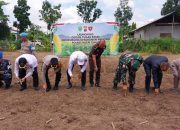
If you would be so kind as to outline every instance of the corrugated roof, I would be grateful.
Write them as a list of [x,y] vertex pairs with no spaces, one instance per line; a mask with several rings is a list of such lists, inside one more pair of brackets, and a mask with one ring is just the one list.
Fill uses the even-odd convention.
[[160,21],[160,20],[165,18],[177,12],[174,12],[176,11],[172,12],[158,19],[151,22],[140,27],[136,29],[131,31],[130,33],[132,33],[145,27],[152,24],[157,22]]

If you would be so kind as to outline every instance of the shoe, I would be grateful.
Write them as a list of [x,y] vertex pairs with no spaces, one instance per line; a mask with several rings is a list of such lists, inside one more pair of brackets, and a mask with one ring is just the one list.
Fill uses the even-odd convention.
[[58,86],[54,86],[53,90],[58,90]]
[[40,89],[38,87],[34,87],[34,90],[38,91]]
[[10,85],[6,85],[5,88],[5,89],[9,89],[10,87]]
[[112,89],[116,91],[117,89],[118,91],[117,85],[115,82]]
[[133,85],[130,85],[129,87],[129,91],[131,94],[134,90],[134,89]]
[[177,88],[172,88],[171,90],[172,92],[177,94],[180,93],[180,90]]
[[94,87],[94,84],[90,84],[90,87]]
[[97,83],[94,85],[97,87],[102,87]]
[[72,88],[72,84],[71,83],[67,86],[67,90],[68,89]]
[[49,92],[51,89],[51,87],[47,87],[46,90],[46,92]]
[[118,90],[117,86],[113,86],[113,88],[111,88],[115,91]]
[[22,87],[21,86],[20,91],[23,91],[28,88],[26,87]]
[[0,81],[0,87],[2,87],[4,85],[2,81]]
[[149,94],[149,90],[145,90],[146,94]]
[[85,91],[86,90],[85,86],[81,86],[81,90]]

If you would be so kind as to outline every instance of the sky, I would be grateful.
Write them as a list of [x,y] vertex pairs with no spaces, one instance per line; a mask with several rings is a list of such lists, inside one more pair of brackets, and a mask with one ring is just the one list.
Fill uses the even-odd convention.
[[[139,27],[161,17],[160,13],[162,7],[166,0],[129,0],[129,5],[132,9],[133,13],[133,17],[131,21],[132,22],[136,22],[138,27]],[[47,0],[53,4],[54,5],[61,4],[61,10],[62,16],[60,20],[59,19],[57,23],[71,23],[82,22],[82,18],[78,17],[76,5],[78,5],[80,0]],[[96,6],[102,10],[102,14],[99,19],[98,19],[94,22],[111,22],[115,21],[114,14],[114,13],[118,6],[119,2],[119,0],[97,0],[98,4]],[[39,20],[39,15],[40,15],[39,11],[41,8],[44,0],[27,0],[27,4],[31,7],[30,11],[30,19],[33,23],[41,26],[44,31],[46,28],[46,23],[43,23],[45,22]],[[17,5],[17,0],[3,0],[10,4],[3,7],[4,11],[6,15],[9,15],[9,25],[12,26],[13,22],[17,20],[14,16],[13,11],[15,5]]]

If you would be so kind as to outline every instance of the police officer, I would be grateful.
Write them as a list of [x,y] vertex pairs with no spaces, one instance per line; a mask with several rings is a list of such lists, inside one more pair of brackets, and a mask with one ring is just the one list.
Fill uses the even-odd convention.
[[145,87],[146,93],[149,93],[151,78],[151,72],[153,76],[154,85],[155,89],[155,93],[158,94],[160,88],[163,75],[162,71],[167,71],[169,67],[168,58],[164,56],[159,56],[153,55],[151,56],[150,56],[146,59],[144,60],[144,64],[143,64],[146,75],[145,80]]
[[44,61],[42,68],[42,74],[43,84],[43,88],[46,89],[46,92],[50,91],[51,87],[51,85],[49,79],[48,72],[50,68],[54,69],[55,74],[56,72],[55,84],[53,89],[56,90],[58,90],[58,86],[61,78],[61,69],[62,65],[60,61],[60,58],[56,57],[58,56],[52,55],[49,55],[45,56],[43,61]]
[[81,73],[81,88],[84,92],[86,89],[85,90],[86,78],[86,70],[88,63],[88,57],[82,52],[80,51],[76,51],[72,53],[70,57],[69,64],[69,66],[67,72],[68,85],[67,89],[70,89],[72,86],[71,80],[73,77],[72,70],[73,72],[74,65],[76,65],[76,64],[80,66],[81,70],[80,69]]
[[5,89],[11,88],[10,87],[12,79],[12,72],[11,65],[9,61],[10,60],[3,59],[3,53],[4,52],[0,51],[0,87],[4,86],[3,85],[3,81],[5,84]]
[[[21,86],[20,91],[22,91],[26,89],[27,89],[26,79],[30,77],[28,76],[32,76],[33,78],[33,86],[35,90],[38,90],[39,81],[38,78],[38,73],[37,68],[38,64],[37,60],[35,56],[30,54],[24,54],[20,55],[17,59],[16,57],[15,63],[15,67],[14,72],[16,76],[16,77],[19,82]],[[27,75],[26,73],[27,71]]]
[[143,58],[138,54],[134,54],[130,52],[129,53],[123,54],[121,55],[119,59],[119,63],[117,68],[115,77],[113,82],[114,84],[113,89],[116,90],[117,90],[117,86],[120,82],[122,79],[123,87],[123,88],[127,88],[126,74],[128,70],[129,74],[129,92],[133,92],[135,81],[135,76],[136,72],[139,68],[143,61]]
[[31,42],[29,41],[27,37],[29,35],[25,32],[22,32],[20,35],[22,41],[21,46],[21,52],[24,54],[31,54],[35,55],[35,48]]
[[96,73],[96,81],[95,86],[100,87],[100,79],[101,63],[101,56],[104,51],[106,47],[106,45],[105,40],[101,40],[98,42],[93,46],[89,55],[89,65],[90,69],[89,76],[89,80],[92,88],[94,85],[94,70]]

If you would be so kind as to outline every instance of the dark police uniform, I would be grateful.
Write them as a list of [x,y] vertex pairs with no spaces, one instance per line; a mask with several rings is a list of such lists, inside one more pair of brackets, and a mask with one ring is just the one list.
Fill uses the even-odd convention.
[[145,86],[146,92],[149,92],[151,79],[151,72],[152,72],[154,84],[155,89],[156,88],[160,88],[161,83],[163,75],[163,74],[160,67],[161,63],[168,62],[168,58],[164,56],[159,56],[153,55],[149,57],[144,61],[144,64],[143,64],[146,75],[145,82]]
[[89,65],[90,69],[89,76],[90,84],[93,85],[94,83],[93,78],[94,80],[94,71],[95,67],[94,69],[94,64],[92,55],[96,55],[96,62],[98,70],[96,73],[96,85],[99,86],[100,80],[101,63],[101,56],[104,51],[106,47],[106,45],[104,48],[100,48],[98,47],[100,43],[99,42],[97,43],[93,46],[91,52],[90,50],[89,59]]
[[4,85],[3,84],[2,81],[6,82],[5,83],[5,87],[6,89],[10,87],[12,79],[12,72],[11,65],[9,61],[9,60],[3,59],[1,64],[0,62],[0,71],[4,72],[2,73],[4,74],[0,74],[0,86]]
[[119,61],[118,68],[117,68],[115,77],[113,83],[114,83],[114,87],[112,88],[117,89],[117,85],[122,79],[123,84],[126,84],[126,74],[128,70],[129,72],[129,81],[128,81],[130,86],[129,87],[129,91],[132,91],[133,89],[133,87],[135,83],[135,74],[138,69],[142,63],[143,62],[143,58],[138,54],[129,53],[125,54],[122,54],[119,59]]

